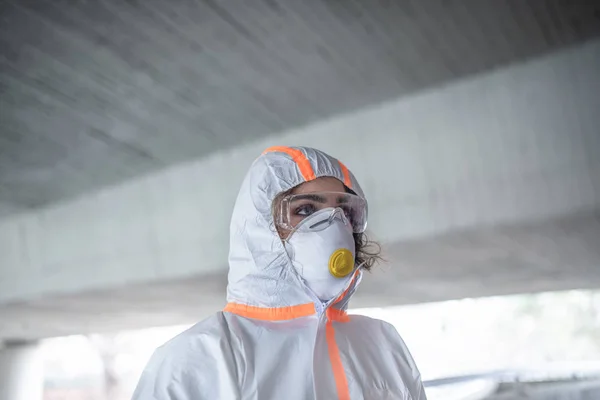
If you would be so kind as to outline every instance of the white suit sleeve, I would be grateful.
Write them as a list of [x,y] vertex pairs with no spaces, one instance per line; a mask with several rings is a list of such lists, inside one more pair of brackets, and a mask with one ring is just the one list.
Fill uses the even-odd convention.
[[403,363],[407,368],[406,374],[403,378],[413,400],[427,400],[426,395],[422,381],[420,372],[408,348],[399,333],[394,326],[386,322],[381,322],[391,334],[394,339],[395,344],[394,347],[403,361]]
[[206,374],[211,374],[205,369],[201,368],[197,365],[191,365],[175,353],[168,352],[163,348],[159,348],[153,355],[148,364],[143,372],[131,400],[200,400],[209,399],[208,394],[210,390],[203,381],[207,378]]
[[411,368],[412,381],[407,383],[408,388],[411,394],[412,400],[427,400],[426,394],[424,388],[422,381],[420,372],[408,348],[398,333],[398,336],[401,344],[400,348],[407,363]]
[[427,399],[423,384],[420,376],[415,380],[414,385],[414,387],[413,400],[427,400]]
[[230,399],[239,398],[239,366],[222,331],[216,323],[223,316],[217,315],[198,324],[174,338],[156,350],[150,359],[141,377],[131,400],[201,400]]

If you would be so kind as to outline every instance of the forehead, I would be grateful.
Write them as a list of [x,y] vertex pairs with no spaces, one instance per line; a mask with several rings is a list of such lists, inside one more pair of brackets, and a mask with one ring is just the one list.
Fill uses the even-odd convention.
[[321,177],[311,181],[303,183],[296,187],[292,192],[294,194],[308,193],[321,192],[345,192],[345,188],[342,182],[336,178],[330,177]]

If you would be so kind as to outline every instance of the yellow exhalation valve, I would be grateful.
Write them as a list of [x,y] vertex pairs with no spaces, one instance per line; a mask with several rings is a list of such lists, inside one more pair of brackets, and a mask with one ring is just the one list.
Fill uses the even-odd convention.
[[342,248],[335,251],[331,256],[329,260],[329,270],[332,275],[337,278],[342,278],[348,275],[353,271],[354,267],[354,257],[351,251],[344,248]]

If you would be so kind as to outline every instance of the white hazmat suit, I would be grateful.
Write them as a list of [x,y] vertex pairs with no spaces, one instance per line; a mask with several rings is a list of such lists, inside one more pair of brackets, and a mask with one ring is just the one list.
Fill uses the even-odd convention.
[[313,400],[385,400],[426,400],[418,369],[402,339],[391,324],[363,316],[345,314],[348,303],[360,282],[362,273],[358,268],[339,297],[325,303],[317,300],[292,267],[284,246],[273,225],[272,203],[277,195],[305,182],[321,177],[336,177],[363,199],[364,195],[355,178],[343,164],[323,152],[309,148],[274,147],[269,149],[254,162],[244,181],[238,196],[231,221],[227,308],[192,327],[156,350],[143,373],[132,400]]

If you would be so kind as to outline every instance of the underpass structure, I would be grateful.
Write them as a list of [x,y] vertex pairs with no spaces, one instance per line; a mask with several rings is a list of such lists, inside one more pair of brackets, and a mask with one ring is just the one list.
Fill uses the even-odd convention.
[[[600,7],[591,2],[507,1],[388,3],[369,8],[359,1],[263,1],[255,7],[230,1],[167,2],[21,2],[14,0],[0,5],[0,334],[0,379],[23,383],[34,371],[14,373],[41,338],[193,322],[221,308],[225,300],[229,218],[238,188],[250,163],[270,145],[305,145],[320,148],[343,160],[361,182],[370,201],[370,235],[382,243],[387,263],[366,276],[352,303],[354,307],[382,306],[501,294],[600,287],[600,23]],[[21,400],[14,390],[0,399]]]

